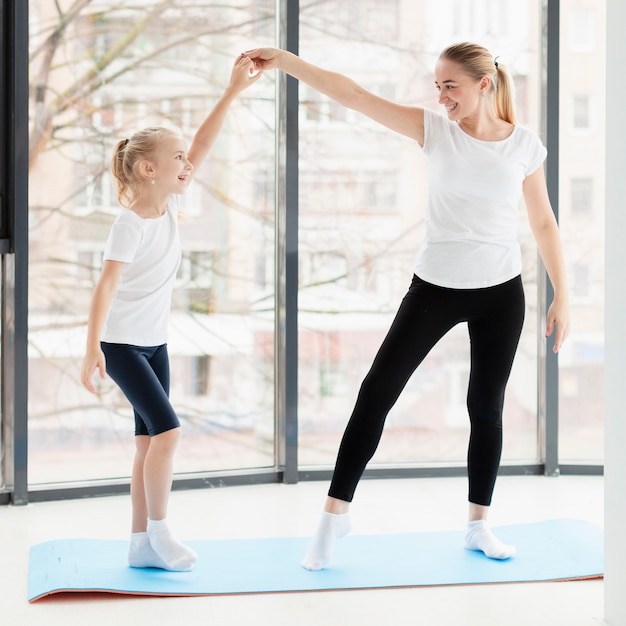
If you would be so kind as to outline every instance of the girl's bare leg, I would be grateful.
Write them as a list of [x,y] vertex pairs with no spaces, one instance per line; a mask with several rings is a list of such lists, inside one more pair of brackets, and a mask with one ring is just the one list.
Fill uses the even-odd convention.
[[170,570],[183,571],[192,569],[197,559],[197,555],[173,536],[167,524],[167,509],[173,474],[173,459],[180,434],[180,428],[175,428],[151,437],[143,436],[136,436],[136,451],[131,482],[131,500],[133,508],[131,546],[128,563],[137,567],[159,567]]
[[148,513],[145,495],[144,476],[144,467],[145,459],[150,443],[150,436],[139,435],[135,437],[135,445],[136,449],[131,478],[131,492],[132,514],[131,536],[128,557],[128,562],[131,567],[167,569],[167,565],[156,553],[152,547],[147,533]]
[[135,446],[136,450],[133,465],[130,489],[131,493],[132,515],[132,525],[131,532],[136,533],[147,532],[148,509],[146,502],[144,483],[144,467],[145,459],[150,443],[150,436],[139,435],[135,437]]

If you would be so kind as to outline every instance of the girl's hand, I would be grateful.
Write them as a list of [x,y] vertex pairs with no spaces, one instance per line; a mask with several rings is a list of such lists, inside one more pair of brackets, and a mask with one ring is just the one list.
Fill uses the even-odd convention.
[[260,78],[262,73],[256,68],[254,62],[243,53],[235,59],[235,62],[231,74],[229,86],[230,87],[238,92],[243,90],[255,82]]
[[570,327],[570,321],[569,304],[565,301],[555,299],[549,308],[547,315],[546,337],[551,336],[556,326],[556,332],[553,350],[554,353],[558,353],[562,345],[568,336]]
[[106,367],[105,356],[100,348],[92,350],[88,350],[84,358],[81,373],[81,382],[91,393],[98,394],[98,392],[92,382],[92,376],[97,368],[101,379],[104,379],[106,375]]

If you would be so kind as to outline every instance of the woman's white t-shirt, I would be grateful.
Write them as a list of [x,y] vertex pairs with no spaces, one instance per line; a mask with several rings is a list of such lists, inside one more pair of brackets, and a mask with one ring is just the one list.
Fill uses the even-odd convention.
[[414,273],[425,281],[443,287],[469,289],[493,286],[508,281],[521,273],[522,266],[520,246],[518,240],[518,212],[523,180],[538,169],[545,159],[547,151],[536,135],[526,128],[514,126],[510,136],[500,141],[483,141],[472,137],[444,115],[425,109],[424,114],[424,152],[429,158],[429,196],[427,210],[425,238],[417,253]]
[[180,196],[174,195],[169,198],[166,211],[161,217],[150,219],[142,218],[130,210],[124,209],[114,222],[105,246],[103,259],[124,262],[117,289],[108,313],[101,339],[106,342],[145,346],[157,346],[167,342],[171,297],[175,279],[181,258],[181,250],[178,223]]

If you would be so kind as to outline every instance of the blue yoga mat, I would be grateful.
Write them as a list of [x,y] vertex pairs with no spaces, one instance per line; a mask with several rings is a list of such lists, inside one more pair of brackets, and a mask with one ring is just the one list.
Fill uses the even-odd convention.
[[429,532],[412,534],[352,535],[338,540],[331,566],[316,573],[301,569],[300,562],[308,544],[309,538],[278,538],[194,541],[187,542],[200,556],[193,572],[168,572],[163,570],[129,568],[126,563],[128,542],[91,539],[65,539],[38,544],[32,547],[30,553],[28,599],[33,602],[48,595],[63,592],[102,592],[139,595],[182,596],[329,590],[565,580],[602,577],[603,571],[603,530],[595,525],[579,520],[551,520],[546,522],[498,527],[494,530],[502,541],[516,545],[518,554],[506,561],[490,560],[480,553],[463,549],[463,531]]

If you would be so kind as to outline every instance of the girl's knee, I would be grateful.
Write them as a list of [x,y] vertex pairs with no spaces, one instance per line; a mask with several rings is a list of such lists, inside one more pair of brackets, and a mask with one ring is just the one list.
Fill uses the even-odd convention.
[[164,448],[175,448],[180,437],[180,427],[176,427],[154,435],[150,437],[150,446],[156,446]]
[[138,456],[145,456],[149,448],[150,444],[150,437],[146,435],[135,435],[135,446],[136,452]]

